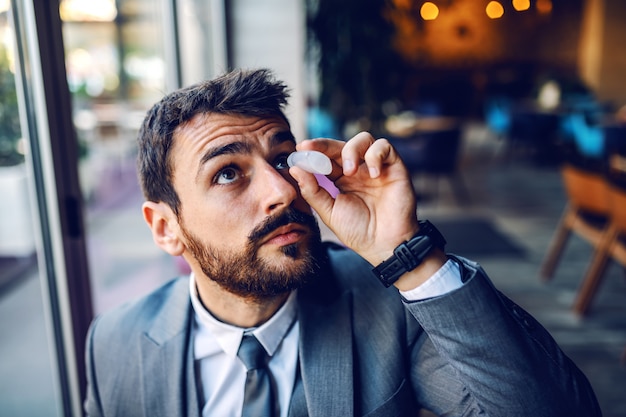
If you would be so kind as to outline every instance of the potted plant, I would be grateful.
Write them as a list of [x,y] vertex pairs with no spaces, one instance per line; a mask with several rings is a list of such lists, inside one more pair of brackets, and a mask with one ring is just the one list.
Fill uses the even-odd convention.
[[32,255],[35,249],[35,244],[29,197],[27,170],[25,166],[23,149],[19,148],[25,143],[22,139],[14,73],[11,70],[6,48],[0,47],[0,197],[0,257],[20,257]]
[[410,68],[408,64],[394,48],[393,37],[396,29],[387,16],[390,2],[383,0],[307,0],[309,53],[319,77],[319,96],[316,104],[331,115],[341,130],[356,121],[364,125],[360,127],[379,135],[386,117],[384,109],[385,104],[396,101],[403,96]]

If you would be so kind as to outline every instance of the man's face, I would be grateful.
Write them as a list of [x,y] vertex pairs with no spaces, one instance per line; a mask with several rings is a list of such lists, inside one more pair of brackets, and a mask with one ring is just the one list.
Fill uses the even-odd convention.
[[231,292],[244,297],[262,298],[282,293],[297,287],[317,268],[316,259],[320,238],[319,230],[308,205],[299,194],[297,186],[288,173],[287,156],[295,150],[295,141],[286,123],[280,118],[262,118],[215,114],[197,115],[188,123],[177,129],[171,154],[173,170],[173,183],[181,202],[179,215],[180,237],[186,247],[185,256],[193,268],[195,263],[205,275]]

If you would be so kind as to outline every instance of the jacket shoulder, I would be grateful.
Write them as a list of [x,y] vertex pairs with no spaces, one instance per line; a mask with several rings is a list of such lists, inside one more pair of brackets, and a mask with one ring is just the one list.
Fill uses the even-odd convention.
[[127,303],[101,314],[92,321],[87,337],[85,354],[87,378],[87,398],[84,405],[87,415],[142,415],[143,403],[138,389],[146,378],[142,365],[146,352],[145,348],[154,345],[164,345],[170,340],[179,340],[186,336],[189,326],[190,306],[188,278],[177,278],[137,300]]
[[188,314],[185,306],[189,304],[189,277],[180,277],[172,280],[144,296],[116,307],[99,315],[92,324],[93,339],[106,338],[106,345],[111,347],[114,340],[118,340],[122,342],[131,340],[132,336],[148,332],[159,323],[163,316],[171,317],[173,312],[177,316],[183,317],[180,313]]

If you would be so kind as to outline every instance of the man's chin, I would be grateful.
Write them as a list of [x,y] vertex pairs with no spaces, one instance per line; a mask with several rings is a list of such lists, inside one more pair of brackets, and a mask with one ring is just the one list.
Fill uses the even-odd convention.
[[278,271],[290,273],[301,274],[314,269],[317,264],[318,251],[317,249],[319,245],[306,241],[272,248],[269,250],[264,250],[270,248],[263,248],[257,252],[257,259],[261,260],[266,265]]
[[297,242],[280,246],[276,245],[264,245],[257,249],[256,255],[261,259],[268,259],[283,260],[287,258],[294,260],[299,260],[310,255],[314,251],[313,249],[316,244],[310,237]]
[[289,244],[291,245],[286,245],[281,247],[280,250],[283,254],[284,255],[288,257],[293,259],[297,259],[302,256],[301,251],[301,249],[302,245],[296,244]]
[[309,250],[304,250],[299,244],[293,244],[274,248],[271,250],[258,251],[256,255],[257,260],[261,262],[268,267],[277,271],[287,272],[292,270],[295,272],[300,269],[302,265],[308,264],[311,260],[310,258],[311,254]]

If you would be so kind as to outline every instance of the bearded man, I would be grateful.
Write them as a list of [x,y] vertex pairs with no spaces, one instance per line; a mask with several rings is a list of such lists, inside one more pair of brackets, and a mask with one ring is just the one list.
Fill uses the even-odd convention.
[[[142,212],[157,245],[172,256],[182,256],[190,264],[191,275],[176,279],[143,298],[95,318],[89,333],[87,351],[88,391],[85,409],[89,416],[321,416],[416,416],[421,408],[442,416],[581,416],[600,416],[597,400],[586,378],[537,321],[493,287],[485,272],[474,262],[445,252],[445,239],[430,222],[418,220],[415,195],[408,171],[390,143],[364,132],[347,141],[319,139],[296,142],[283,111],[288,96],[286,86],[266,70],[238,70],[167,95],[149,111],[139,134],[139,175],[146,201]],[[319,185],[313,174],[286,162],[295,150],[322,153],[331,160],[329,178],[340,192],[335,197]],[[322,243],[313,210],[344,245]]]

